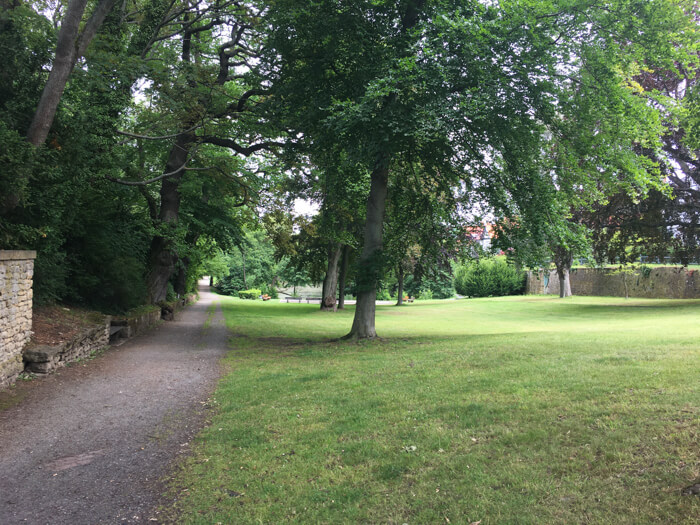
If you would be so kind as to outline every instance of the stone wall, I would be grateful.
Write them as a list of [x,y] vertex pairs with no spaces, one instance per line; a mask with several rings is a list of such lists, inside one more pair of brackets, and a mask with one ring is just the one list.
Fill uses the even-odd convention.
[[[683,268],[663,267],[655,268],[648,267],[632,271],[628,270],[588,268],[571,269],[570,280],[573,295],[590,296],[604,296],[681,299],[700,298],[700,272]],[[556,271],[552,270],[548,275],[543,272],[528,272],[526,293],[537,294],[559,294],[559,281]]]
[[110,334],[110,317],[106,315],[101,323],[84,330],[70,341],[56,346],[38,345],[24,349],[24,359],[27,371],[38,374],[47,374],[60,367],[77,360],[86,358],[108,346]]
[[29,340],[31,335],[32,319],[32,281],[36,251],[12,251],[0,250],[0,389],[13,382],[23,370],[22,349]]
[[161,319],[161,310],[156,307],[151,311],[128,317],[113,317],[111,323],[111,327],[110,342],[123,342],[128,339],[147,331],[157,324]]

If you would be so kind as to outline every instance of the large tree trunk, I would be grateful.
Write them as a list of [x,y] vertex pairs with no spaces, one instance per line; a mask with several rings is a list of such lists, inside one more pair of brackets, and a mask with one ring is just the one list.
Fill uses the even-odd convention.
[[[150,304],[156,304],[165,300],[167,295],[167,286],[176,264],[178,256],[170,236],[166,235],[157,235],[152,239],[149,257],[149,272],[147,280]],[[174,231],[178,221],[180,204],[179,186],[184,173],[184,169],[175,174],[162,180],[160,192],[160,209],[158,220],[162,228],[168,226]],[[193,138],[189,133],[179,136],[170,151],[168,161],[165,168],[165,173],[175,172],[183,167],[187,161]]]
[[117,0],[104,0],[100,1],[79,35],[80,25],[88,0],[71,0],[62,21],[58,36],[55,55],[50,73],[31,123],[27,133],[27,140],[35,146],[39,146],[45,142],[54,119],[56,111],[69,77],[78,58],[84,54],[109,12],[115,4]]
[[344,245],[342,252],[342,262],[340,272],[338,288],[339,287],[338,305],[338,309],[344,309],[345,305],[345,292],[347,275],[349,262],[350,252],[350,245]]
[[184,257],[179,260],[177,276],[175,283],[174,289],[176,293],[180,297],[185,295],[187,291],[186,287],[187,281],[187,271],[190,261],[189,257]]
[[398,287],[398,291],[397,306],[403,305],[403,297],[404,277],[404,273],[403,269],[400,264],[397,271]]
[[376,165],[371,174],[371,183],[367,206],[367,214],[363,250],[360,257],[357,280],[358,288],[358,296],[352,328],[346,339],[371,339],[376,337],[375,322],[375,316],[377,285],[381,262],[381,256],[383,237],[383,222],[385,210],[388,185],[389,163],[389,155],[380,155]]
[[570,283],[570,270],[573,263],[573,255],[571,251],[561,247],[557,247],[554,251],[554,260],[556,267],[559,280],[560,290],[560,298],[570,297],[572,294]]
[[323,311],[336,311],[336,297],[338,285],[338,265],[342,251],[340,244],[333,244],[328,251],[328,267],[326,275],[323,282],[322,297],[320,308]]

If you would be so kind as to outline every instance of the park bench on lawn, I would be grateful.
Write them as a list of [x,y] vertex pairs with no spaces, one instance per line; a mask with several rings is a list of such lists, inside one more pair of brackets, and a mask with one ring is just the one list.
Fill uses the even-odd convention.
[[289,296],[284,298],[287,303],[291,302],[295,302],[300,303],[305,300],[307,304],[313,303],[312,302],[320,304],[320,303],[322,299],[319,297],[305,297],[307,298],[299,297],[293,297]]

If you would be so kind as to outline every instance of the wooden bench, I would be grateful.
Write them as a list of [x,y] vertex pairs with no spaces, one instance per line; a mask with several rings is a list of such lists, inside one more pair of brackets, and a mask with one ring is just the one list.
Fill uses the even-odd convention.
[[304,300],[307,304],[316,303],[320,304],[322,300],[322,298],[318,297],[293,297],[289,296],[284,298],[285,302],[289,303],[291,302],[295,302],[300,303]]

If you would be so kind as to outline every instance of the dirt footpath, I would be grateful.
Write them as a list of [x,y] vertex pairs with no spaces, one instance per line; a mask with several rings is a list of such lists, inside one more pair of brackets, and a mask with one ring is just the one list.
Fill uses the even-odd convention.
[[219,358],[226,353],[228,337],[220,309],[208,313],[214,297],[206,287],[200,287],[200,300],[180,313],[176,321],[163,323],[150,333],[137,337],[91,361],[66,368],[46,378],[18,384],[12,391],[13,398],[21,400],[0,412],[0,524],[30,523],[41,524],[153,523],[158,521],[155,506],[160,503],[163,486],[160,482],[169,472],[178,456],[188,450],[191,437],[203,424],[207,409],[205,403],[219,376]]

